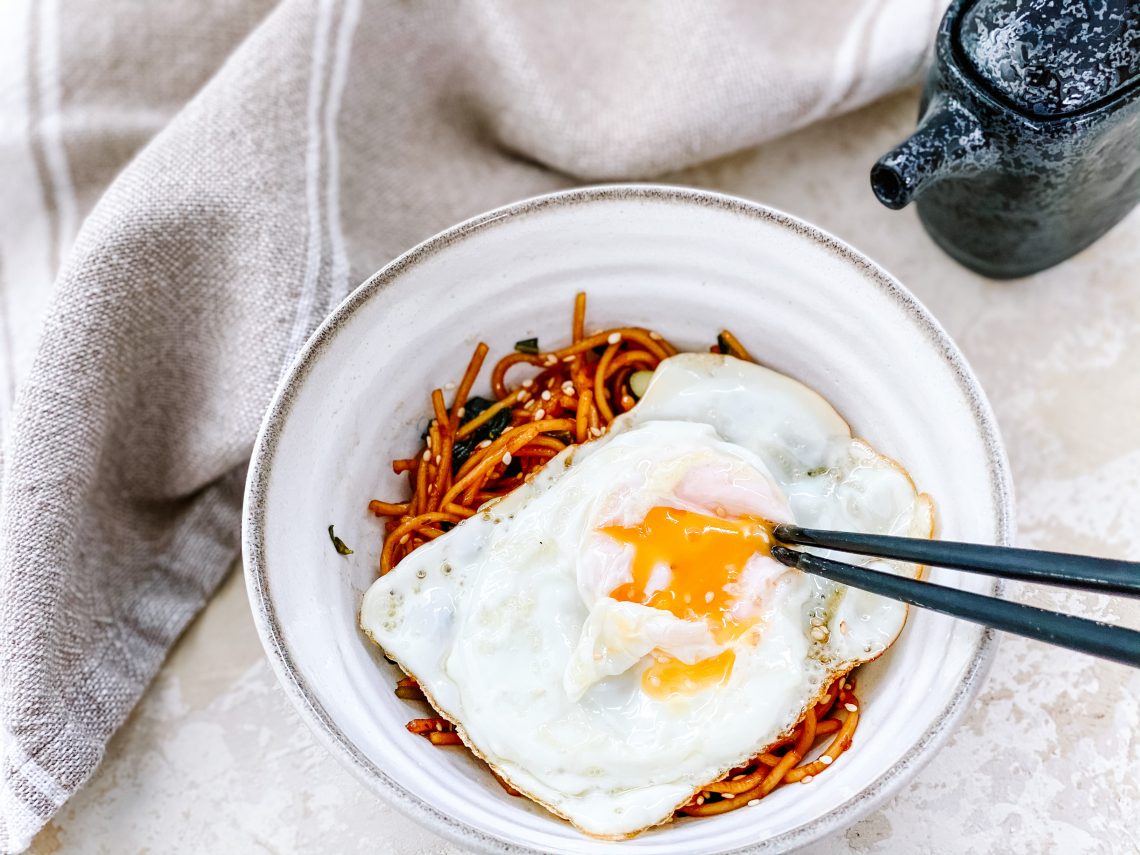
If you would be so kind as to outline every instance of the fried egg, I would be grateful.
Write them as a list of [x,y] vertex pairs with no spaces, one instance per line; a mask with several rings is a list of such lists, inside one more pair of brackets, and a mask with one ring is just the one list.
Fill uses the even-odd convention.
[[[882,653],[901,632],[906,606],[785,568],[769,555],[774,523],[912,536],[931,535],[933,505],[898,465],[852,435],[848,425],[822,397],[797,381],[763,367],[718,354],[680,354],[660,363],[639,405],[615,420],[606,436],[562,452],[529,482],[411,554],[367,591],[361,611],[361,628],[418,681],[432,705],[455,724],[464,742],[515,788],[590,835],[619,839],[668,820],[694,793],[768,747],[795,725],[835,678]],[[854,559],[890,572],[914,574],[915,567],[870,559]]]

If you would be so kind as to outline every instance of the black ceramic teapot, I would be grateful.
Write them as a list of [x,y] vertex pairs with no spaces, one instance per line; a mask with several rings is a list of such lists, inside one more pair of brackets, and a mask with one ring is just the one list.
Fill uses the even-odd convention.
[[879,160],[871,172],[872,189],[883,204],[897,210],[915,199],[923,225],[939,245],[967,267],[994,278],[1020,277],[1056,264],[1099,238],[1140,202],[1140,0],[955,0],[940,25],[935,62],[924,90],[918,127],[911,137]]

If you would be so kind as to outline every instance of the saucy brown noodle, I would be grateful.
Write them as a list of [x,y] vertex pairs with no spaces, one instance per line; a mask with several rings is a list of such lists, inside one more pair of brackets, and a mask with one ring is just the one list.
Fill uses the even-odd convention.
[[[466,421],[464,408],[490,348],[479,342],[448,408],[441,388],[431,391],[432,416],[421,451],[411,458],[392,460],[393,471],[408,474],[411,497],[403,502],[370,501],[368,510],[387,521],[379,571],[385,575],[409,553],[475,513],[486,501],[502,497],[527,481],[564,448],[602,436],[614,419],[637,403],[629,381],[636,371],[650,371],[679,350],[656,332],[637,327],[619,327],[585,335],[585,293],[575,298],[570,345],[551,352],[514,352],[498,360],[491,372],[491,388],[495,402]],[[851,675],[838,678],[791,731],[756,757],[696,794],[678,813],[695,816],[711,816],[752,804],[782,784],[811,781],[849,747],[860,715]],[[410,720],[406,728],[438,745],[462,745],[453,725],[444,718],[434,717]],[[457,469],[451,463],[458,444],[485,427],[503,411],[509,412],[509,424],[495,437],[481,440]],[[750,355],[731,332],[722,331],[711,350],[751,361]],[[426,700],[414,679],[408,676],[397,683],[396,695],[407,700]],[[536,375],[508,387],[507,373],[520,364],[539,369]],[[802,763],[816,746],[829,739],[826,749],[813,761]],[[520,794],[500,779],[509,794]]]

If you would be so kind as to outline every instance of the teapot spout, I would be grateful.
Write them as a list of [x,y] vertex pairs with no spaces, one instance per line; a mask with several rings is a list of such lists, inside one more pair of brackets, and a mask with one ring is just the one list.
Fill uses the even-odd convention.
[[912,136],[879,159],[871,170],[870,177],[872,190],[880,202],[887,207],[896,210],[903,208],[932,184],[949,176],[961,176],[983,169],[992,163],[996,156],[976,117],[953,97],[944,96],[933,99]]

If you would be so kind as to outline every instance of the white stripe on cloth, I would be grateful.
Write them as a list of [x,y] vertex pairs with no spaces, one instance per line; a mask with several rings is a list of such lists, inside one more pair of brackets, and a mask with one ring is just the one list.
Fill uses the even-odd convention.
[[348,290],[348,264],[340,210],[339,146],[336,125],[349,68],[353,37],[360,17],[361,0],[346,0],[337,35],[333,68],[327,101],[325,105],[325,134],[328,142],[327,197],[330,242],[332,253],[331,286],[330,305],[325,308],[330,310]]
[[5,436],[23,354],[31,349],[31,339],[19,333],[38,325],[54,274],[55,259],[50,259],[51,227],[37,172],[30,136],[31,124],[30,108],[31,82],[28,78],[30,40],[26,35],[36,10],[32,0],[9,0],[8,4],[0,9],[4,24],[0,29],[0,79],[6,82],[0,90],[0,173],[3,177],[3,200],[0,204],[0,406],[0,436]]
[[6,826],[0,825],[0,852],[18,852],[26,849],[47,818],[38,814],[21,798],[13,784],[22,780],[41,794],[58,810],[70,795],[53,777],[25,752],[15,737],[0,725],[0,771],[8,764],[13,768],[14,774],[11,779],[0,774],[0,816],[7,822]]
[[57,245],[60,256],[52,261],[57,269],[69,250],[78,228],[76,198],[69,165],[63,142],[59,40],[59,0],[43,0],[39,4],[39,29],[37,71],[40,87],[40,127],[45,155],[53,189],[57,214]]
[[57,807],[63,804],[69,796],[68,792],[61,786],[55,778],[26,753],[15,737],[0,727],[0,747],[5,748],[0,756],[6,756],[15,771]]
[[832,112],[850,90],[860,69],[858,61],[859,53],[863,49],[866,31],[872,24],[876,15],[881,11],[881,0],[875,0],[858,8],[848,27],[846,34],[835,53],[827,86],[821,94],[817,102],[799,118],[798,124],[807,125]]
[[317,5],[306,117],[307,139],[305,158],[306,202],[308,229],[305,268],[289,343],[289,352],[294,355],[305,341],[316,313],[323,235],[319,184],[322,158],[321,96],[324,89],[325,70],[328,58],[328,45],[335,0],[322,0]]
[[0,852],[21,852],[29,847],[34,836],[42,826],[44,821],[28,808],[10,787],[9,781],[0,779],[0,814],[8,825],[0,825]]
[[[63,139],[59,39],[59,0],[45,0],[37,5],[29,0],[14,0],[4,11],[0,31],[0,79],[6,82],[0,94],[0,173],[3,177],[5,198],[0,206],[0,436],[4,438],[17,385],[28,367],[40,322],[45,313],[58,267],[73,243],[78,229],[77,201]],[[41,148],[48,181],[42,182],[33,150],[37,141]],[[33,86],[39,97],[33,113],[31,101]],[[36,38],[28,38],[28,27],[35,27]],[[35,56],[28,54],[34,44]]]

